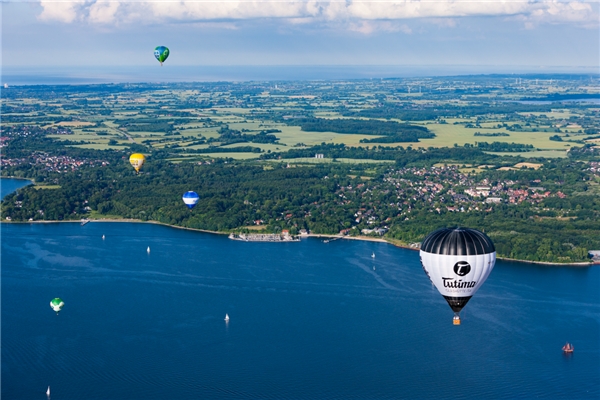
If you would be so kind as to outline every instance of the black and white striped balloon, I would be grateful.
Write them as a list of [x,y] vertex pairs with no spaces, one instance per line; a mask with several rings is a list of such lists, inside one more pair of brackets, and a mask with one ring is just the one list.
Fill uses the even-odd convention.
[[446,300],[455,313],[455,324],[460,324],[458,314],[485,281],[491,272],[495,264],[496,256],[495,246],[489,237],[478,230],[466,228],[443,228],[433,232],[427,236],[421,244],[420,255],[422,266],[431,281]]

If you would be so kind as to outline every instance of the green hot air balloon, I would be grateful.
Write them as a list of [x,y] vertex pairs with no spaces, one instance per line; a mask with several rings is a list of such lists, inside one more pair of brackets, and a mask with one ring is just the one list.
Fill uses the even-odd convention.
[[51,308],[58,314],[62,309],[64,305],[64,303],[62,299],[58,298],[54,298],[50,303]]
[[160,63],[162,67],[163,62],[167,59],[170,53],[169,49],[167,47],[163,46],[159,46],[155,48],[154,53],[155,58],[160,62]]

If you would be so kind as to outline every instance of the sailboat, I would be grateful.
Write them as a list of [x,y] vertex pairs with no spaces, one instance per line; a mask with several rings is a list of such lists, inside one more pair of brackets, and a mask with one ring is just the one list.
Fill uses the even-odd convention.
[[226,314],[226,315],[224,319],[227,323],[228,322],[230,318],[229,317],[227,313]]
[[46,393],[46,394],[49,398],[50,394],[50,386],[48,386]]
[[562,348],[563,352],[568,353],[572,353],[574,350],[574,346],[571,344],[570,343],[566,343]]
[[371,256],[373,258],[375,258],[375,253],[373,252]]
[[150,248],[148,245],[147,252],[148,253],[150,253]]
[[102,240],[105,240],[105,235],[102,235]]

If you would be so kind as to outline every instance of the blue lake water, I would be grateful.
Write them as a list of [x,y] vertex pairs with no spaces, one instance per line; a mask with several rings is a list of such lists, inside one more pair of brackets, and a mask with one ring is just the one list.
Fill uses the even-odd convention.
[[[452,326],[452,312],[421,269],[418,253],[382,243],[342,240],[325,243],[315,237],[296,243],[248,243],[229,240],[226,236],[201,233],[152,224],[92,222],[82,226],[78,223],[1,224],[2,399],[45,399],[46,386],[51,385],[52,399],[226,399],[230,398],[273,399],[467,399],[496,398],[598,399],[600,388],[600,267],[570,268],[499,262],[487,281],[462,312],[462,326]],[[61,297],[66,305],[58,317],[48,306],[53,297]],[[560,348],[568,340],[575,345],[575,353],[565,357]]]
[[5,178],[0,178],[0,199],[3,199],[6,195],[11,193],[19,189],[28,185],[32,184],[32,181],[28,180],[21,179]]
[[587,98],[583,99],[571,99],[561,100],[549,101],[541,100],[543,101],[534,100],[512,101],[509,102],[513,102],[523,104],[551,104],[559,102],[562,103],[566,102],[567,103],[576,103],[574,102],[583,103],[587,103],[600,104],[600,99],[598,98]]

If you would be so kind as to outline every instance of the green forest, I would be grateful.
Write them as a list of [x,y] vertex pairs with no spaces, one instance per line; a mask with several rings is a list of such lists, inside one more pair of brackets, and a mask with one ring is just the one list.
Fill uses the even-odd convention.
[[[342,145],[323,145],[310,151],[324,152],[329,156],[384,157],[395,161],[391,172],[389,165],[354,165],[337,163],[289,166],[284,162],[244,162],[224,159],[203,163],[173,163],[150,155],[141,173],[137,176],[127,162],[128,153],[112,150],[99,151],[64,147],[43,136],[14,139],[5,150],[7,157],[25,156],[25,149],[40,149],[67,157],[106,161],[106,166],[88,165],[74,171],[52,172],[34,162],[2,169],[3,176],[27,177],[53,186],[43,190],[40,186],[29,186],[5,198],[2,204],[2,219],[9,217],[14,221],[63,220],[87,218],[119,217],[222,232],[242,231],[258,223],[268,232],[279,232],[285,228],[295,235],[303,228],[315,233],[361,235],[361,231],[373,227],[366,217],[376,218],[378,226],[389,227],[386,236],[406,244],[420,242],[431,230],[446,226],[469,226],[486,232],[495,242],[499,256],[531,261],[568,262],[586,262],[588,249],[600,249],[600,196],[587,192],[586,175],[579,160],[548,161],[539,170],[511,171],[488,170],[482,173],[491,183],[512,180],[525,187],[536,180],[550,189],[560,188],[568,197],[550,197],[534,207],[526,202],[518,205],[502,204],[459,212],[449,212],[439,205],[405,197],[411,213],[400,215],[398,195],[384,178],[397,168],[428,168],[441,160],[473,158],[486,162],[502,160],[471,146],[424,151],[378,147],[374,149],[348,148]],[[198,204],[190,213],[181,200],[181,194],[192,189],[201,195]],[[407,175],[414,183],[427,178]],[[366,216],[357,223],[358,211]]]

